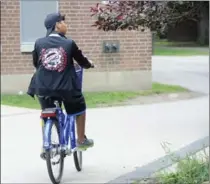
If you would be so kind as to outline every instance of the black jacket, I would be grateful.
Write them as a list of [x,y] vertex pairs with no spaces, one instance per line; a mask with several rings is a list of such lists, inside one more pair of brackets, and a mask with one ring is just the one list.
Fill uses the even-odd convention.
[[32,52],[33,60],[33,64],[36,69],[36,71],[31,80],[28,90],[28,94],[33,97],[34,95],[54,97],[60,97],[66,100],[70,99],[74,96],[81,95],[81,90],[79,86],[77,77],[73,63],[73,59],[75,59],[81,67],[87,69],[91,67],[91,63],[88,60],[82,53],[74,41],[56,33],[52,33],[51,35],[43,38],[38,39],[35,43],[34,51]]

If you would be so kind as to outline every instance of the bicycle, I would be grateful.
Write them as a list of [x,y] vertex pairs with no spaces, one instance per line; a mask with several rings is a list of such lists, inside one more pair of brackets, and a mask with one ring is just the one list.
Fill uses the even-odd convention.
[[[64,165],[64,158],[73,154],[74,162],[76,169],[78,172],[82,170],[82,152],[86,150],[79,150],[76,146],[75,123],[75,115],[71,115],[65,114],[64,113],[58,101],[54,101],[55,107],[56,108],[49,108],[42,110],[41,115],[42,122],[46,122],[43,125],[42,129],[43,133],[43,145],[46,163],[49,176],[53,184],[59,184],[61,181],[63,173]],[[77,64],[75,66],[76,72],[78,76],[80,87],[82,88],[83,69]],[[55,126],[57,135],[58,137],[58,143],[56,144],[52,143],[51,139],[52,131],[53,126]],[[57,165],[59,164],[59,171],[58,176],[55,176],[52,170],[52,166]],[[52,161],[50,160],[59,155],[61,157],[56,161],[50,162]]]

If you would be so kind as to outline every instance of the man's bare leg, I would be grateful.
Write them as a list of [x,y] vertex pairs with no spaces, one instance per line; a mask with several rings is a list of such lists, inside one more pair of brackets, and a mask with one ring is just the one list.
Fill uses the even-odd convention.
[[85,112],[82,114],[77,116],[76,119],[77,124],[77,128],[78,142],[80,143],[84,141],[85,135],[85,128],[86,116],[86,112]]
[[85,148],[83,149],[90,147],[92,147],[94,143],[93,140],[89,139],[86,138],[85,133],[85,128],[86,118],[86,114],[85,112],[82,114],[77,116],[76,119],[77,123],[77,127],[78,143],[78,147],[81,148]]

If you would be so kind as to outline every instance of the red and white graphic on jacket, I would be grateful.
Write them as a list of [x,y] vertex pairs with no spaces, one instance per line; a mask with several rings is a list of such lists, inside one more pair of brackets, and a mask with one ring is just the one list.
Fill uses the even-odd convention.
[[62,72],[65,68],[67,64],[67,55],[65,50],[61,47],[57,48],[42,49],[40,57],[42,64],[45,68],[45,69],[53,71]]

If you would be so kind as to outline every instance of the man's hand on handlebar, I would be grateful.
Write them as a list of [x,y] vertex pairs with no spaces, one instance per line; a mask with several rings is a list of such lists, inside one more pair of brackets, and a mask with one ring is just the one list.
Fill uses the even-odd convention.
[[90,69],[91,68],[95,68],[95,66],[92,60],[89,60],[89,61],[91,65]]

